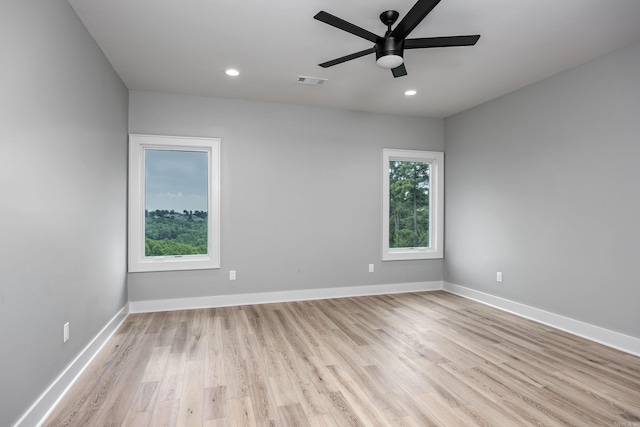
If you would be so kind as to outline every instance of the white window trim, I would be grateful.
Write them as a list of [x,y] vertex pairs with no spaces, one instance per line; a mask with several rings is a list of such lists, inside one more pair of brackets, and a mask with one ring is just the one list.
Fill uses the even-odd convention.
[[[187,270],[220,268],[220,140],[216,138],[200,138],[131,134],[129,138],[129,201],[128,244],[128,272],[136,272]],[[208,216],[208,254],[200,256],[194,255],[183,256],[145,257],[144,216],[145,202],[144,149],[166,149],[203,151],[208,153],[209,175]]]
[[[383,149],[382,168],[382,208],[383,212],[382,237],[382,261],[403,260],[432,259],[443,258],[444,240],[444,152],[409,150]],[[430,207],[429,211],[430,215],[429,223],[430,247],[410,248],[389,248],[389,209],[390,205],[389,196],[389,161],[425,162],[431,164],[430,183]]]

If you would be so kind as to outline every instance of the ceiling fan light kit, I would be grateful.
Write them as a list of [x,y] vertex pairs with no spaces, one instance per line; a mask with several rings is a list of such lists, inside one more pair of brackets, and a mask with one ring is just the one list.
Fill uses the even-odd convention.
[[373,53],[376,53],[376,64],[382,68],[391,69],[394,77],[399,77],[407,75],[403,57],[404,49],[414,49],[459,46],[471,46],[476,44],[481,35],[473,35],[406,39],[409,34],[431,11],[441,0],[418,0],[411,9],[392,31],[392,26],[399,17],[399,13],[393,10],[385,11],[380,14],[380,21],[388,27],[384,37],[382,37],[326,12],[322,11],[315,15],[315,19],[362,38],[374,43],[374,47],[319,64],[323,68],[329,67]]
[[379,57],[376,61],[377,65],[382,68],[387,69],[392,69],[398,67],[403,64],[403,57],[399,55],[389,54]]

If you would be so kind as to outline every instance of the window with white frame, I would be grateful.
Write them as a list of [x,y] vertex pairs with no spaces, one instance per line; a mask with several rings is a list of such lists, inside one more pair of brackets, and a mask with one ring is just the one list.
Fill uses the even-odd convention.
[[130,272],[140,272],[203,269],[220,268],[220,218],[219,195],[220,139],[146,135],[129,135],[129,259],[128,268]]
[[430,259],[443,258],[444,170],[444,152],[410,150],[383,149],[383,228],[382,261],[397,260]]

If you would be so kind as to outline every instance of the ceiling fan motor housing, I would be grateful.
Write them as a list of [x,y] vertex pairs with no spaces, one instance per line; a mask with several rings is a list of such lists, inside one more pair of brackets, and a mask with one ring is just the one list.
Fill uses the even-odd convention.
[[404,43],[404,39],[400,38],[392,37],[388,37],[376,43],[376,60],[383,56],[392,55],[403,56]]

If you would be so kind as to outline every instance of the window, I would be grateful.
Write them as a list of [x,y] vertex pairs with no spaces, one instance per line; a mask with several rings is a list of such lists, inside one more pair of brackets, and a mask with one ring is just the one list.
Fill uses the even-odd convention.
[[444,172],[444,153],[440,152],[405,150],[383,149],[383,252],[382,261],[443,258]]
[[130,135],[129,160],[129,272],[140,272],[220,268],[219,156],[220,139],[138,135]]

